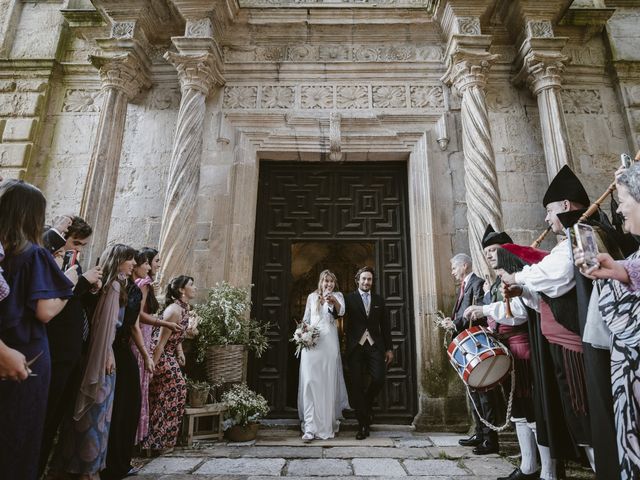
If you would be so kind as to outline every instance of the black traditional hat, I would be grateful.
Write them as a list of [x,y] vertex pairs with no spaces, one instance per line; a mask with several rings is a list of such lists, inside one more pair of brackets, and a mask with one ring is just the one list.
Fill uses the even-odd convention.
[[589,206],[590,201],[587,193],[579,179],[569,167],[565,165],[558,172],[551,182],[543,198],[543,206],[546,207],[549,203],[566,200],[580,204],[584,206]]
[[482,239],[482,247],[483,249],[491,245],[497,244],[501,245],[507,243],[513,243],[513,241],[509,235],[504,232],[496,232],[490,224],[488,224]]

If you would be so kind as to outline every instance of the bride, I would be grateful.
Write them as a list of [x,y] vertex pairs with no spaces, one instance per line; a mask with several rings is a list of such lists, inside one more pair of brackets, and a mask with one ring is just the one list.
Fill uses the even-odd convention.
[[303,434],[302,439],[308,442],[315,438],[324,439],[333,438],[339,427],[339,418],[342,418],[342,410],[349,408],[339,348],[339,341],[335,318],[343,315],[345,310],[344,296],[338,291],[336,276],[330,270],[323,270],[320,275],[317,290],[308,295],[303,321],[318,328],[320,333],[315,347],[302,350],[300,368],[298,398],[298,409]]

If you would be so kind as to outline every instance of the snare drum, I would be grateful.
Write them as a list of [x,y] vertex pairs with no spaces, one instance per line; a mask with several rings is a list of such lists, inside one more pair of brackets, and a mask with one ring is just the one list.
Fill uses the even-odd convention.
[[453,339],[447,350],[450,362],[461,378],[472,389],[487,390],[499,384],[510,371],[512,363],[510,351],[490,333],[485,327],[475,326],[463,331]]

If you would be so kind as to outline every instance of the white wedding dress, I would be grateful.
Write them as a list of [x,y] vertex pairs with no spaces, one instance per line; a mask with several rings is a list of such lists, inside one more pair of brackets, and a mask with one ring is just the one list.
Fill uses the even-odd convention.
[[[342,411],[349,408],[346,386],[344,379],[340,354],[338,334],[334,316],[329,312],[329,306],[326,302],[318,307],[318,292],[313,292],[308,297],[303,321],[317,327],[320,333],[315,347],[302,350],[300,367],[298,397],[298,409],[302,432],[311,434],[316,438],[324,439],[333,438],[339,427],[339,420],[342,416]],[[344,296],[337,291],[334,295],[340,305],[338,313],[341,317],[345,310]]]

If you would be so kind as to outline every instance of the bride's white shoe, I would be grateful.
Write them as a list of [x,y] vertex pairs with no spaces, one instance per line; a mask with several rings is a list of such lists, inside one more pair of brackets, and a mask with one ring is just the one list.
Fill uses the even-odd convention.
[[302,436],[302,440],[305,442],[309,442],[313,440],[314,439],[314,435],[311,433],[307,432]]

